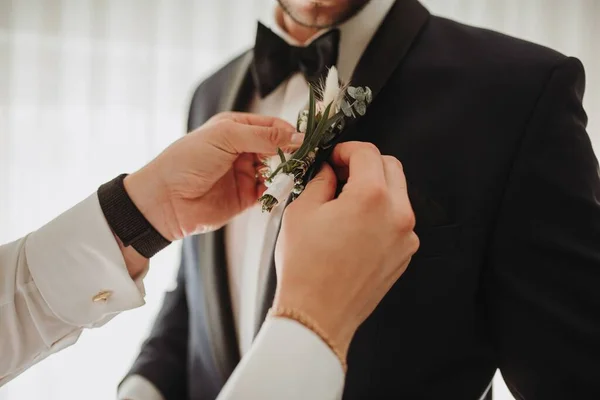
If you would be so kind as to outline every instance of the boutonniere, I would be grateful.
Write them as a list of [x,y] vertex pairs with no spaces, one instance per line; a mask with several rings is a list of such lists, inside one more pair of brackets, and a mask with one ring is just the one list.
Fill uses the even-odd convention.
[[287,200],[290,195],[297,197],[303,190],[304,177],[319,151],[329,148],[337,137],[343,132],[346,119],[364,115],[368,106],[372,100],[372,93],[369,87],[353,87],[346,84],[340,83],[336,68],[332,67],[329,71],[325,81],[321,81],[316,87],[310,85],[308,109],[301,112],[298,117],[296,130],[306,135],[302,144],[293,154],[286,154],[279,148],[277,156],[266,158],[261,173],[265,179],[267,189],[259,199],[263,210],[269,212],[278,204]]

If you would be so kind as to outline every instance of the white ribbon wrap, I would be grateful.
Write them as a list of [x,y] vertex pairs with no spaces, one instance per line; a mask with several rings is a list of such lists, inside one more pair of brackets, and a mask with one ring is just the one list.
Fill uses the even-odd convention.
[[264,194],[273,196],[277,200],[278,204],[285,202],[290,195],[292,190],[294,186],[294,176],[291,174],[283,174],[283,173],[275,176],[267,189]]

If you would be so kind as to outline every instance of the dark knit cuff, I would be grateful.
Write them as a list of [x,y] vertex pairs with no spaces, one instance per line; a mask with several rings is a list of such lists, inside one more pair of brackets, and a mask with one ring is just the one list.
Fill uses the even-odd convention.
[[98,196],[101,208],[110,228],[126,247],[131,246],[144,257],[149,258],[168,246],[171,242],[162,236],[149,222],[137,208],[127,193],[124,186],[124,180],[127,174],[123,174],[99,187],[98,192]]

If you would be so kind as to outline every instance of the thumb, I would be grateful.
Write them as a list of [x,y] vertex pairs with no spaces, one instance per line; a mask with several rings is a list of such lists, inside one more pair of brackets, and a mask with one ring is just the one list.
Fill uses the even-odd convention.
[[308,184],[302,193],[296,201],[296,203],[316,205],[322,204],[332,200],[335,195],[337,184],[337,178],[332,168],[328,163],[324,163],[323,166],[319,172]]
[[290,128],[257,126],[227,121],[222,137],[232,152],[239,154],[246,153],[271,154],[275,154],[278,148],[297,146],[303,142],[304,135],[296,132]]

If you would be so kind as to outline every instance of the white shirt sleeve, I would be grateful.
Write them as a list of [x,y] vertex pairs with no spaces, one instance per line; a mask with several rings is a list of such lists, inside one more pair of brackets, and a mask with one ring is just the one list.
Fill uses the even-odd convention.
[[144,304],[144,288],[140,277],[134,282],[130,277],[118,245],[101,211],[96,193],[36,231],[12,243],[0,246],[0,371],[0,387],[32,365],[52,354],[76,342],[83,328],[90,328],[103,325],[118,313]]
[[250,350],[243,358],[219,395],[217,400],[270,399],[303,400],[307,399],[320,400],[336,400],[342,397],[345,376],[340,361],[326,344],[312,331],[296,321],[284,318],[267,318]]
[[[219,395],[218,400],[243,400],[247,399],[278,400],[282,399],[291,400],[339,400],[342,396],[345,376],[339,360],[326,344],[312,331],[296,321],[283,318],[269,318],[264,324],[250,350],[243,358]],[[127,378],[119,388],[118,400],[164,400],[162,396],[151,382],[140,376],[134,375]]]
[[125,379],[118,389],[118,400],[164,400],[163,396],[155,386],[148,380],[144,377],[139,375],[132,375]]

